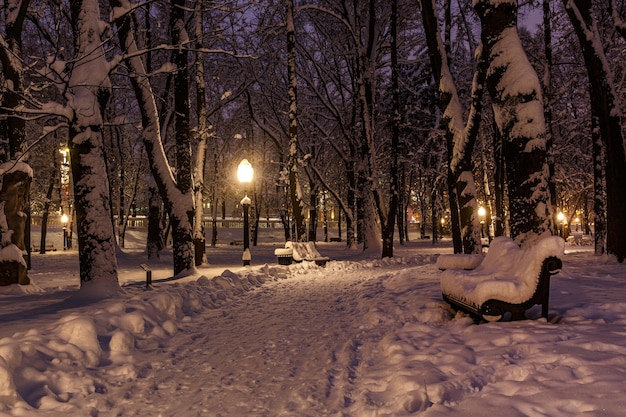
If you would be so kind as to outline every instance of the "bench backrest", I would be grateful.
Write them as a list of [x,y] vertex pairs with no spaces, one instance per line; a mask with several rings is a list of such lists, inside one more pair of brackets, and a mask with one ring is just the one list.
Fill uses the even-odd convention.
[[285,248],[293,250],[293,257],[294,261],[299,262],[305,260],[313,260],[321,257],[320,253],[316,249],[314,242],[295,242],[289,241],[285,243]]
[[484,259],[477,268],[483,273],[496,272],[500,273],[504,272],[521,280],[530,286],[534,287],[540,273],[543,262],[546,258],[552,257],[561,258],[564,251],[564,241],[560,237],[554,236],[539,240],[526,248],[521,248],[511,239],[507,237],[496,237],[492,242]]
[[531,292],[525,296],[531,295],[536,290],[544,262],[545,258],[562,258],[564,250],[564,239],[554,236],[535,241],[530,247],[521,248],[511,239],[507,237],[498,237],[494,239],[482,263],[476,268],[482,273],[493,274],[500,277],[507,277],[516,280],[519,284],[523,284]]

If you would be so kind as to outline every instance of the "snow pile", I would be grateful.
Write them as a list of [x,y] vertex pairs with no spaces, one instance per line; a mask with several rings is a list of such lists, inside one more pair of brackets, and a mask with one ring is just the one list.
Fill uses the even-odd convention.
[[[89,305],[53,310],[54,322],[23,309],[24,323],[20,330],[0,340],[0,416],[153,416],[265,417],[286,416],[318,417],[343,415],[347,417],[390,416],[477,416],[494,415],[542,417],[597,416],[621,416],[626,403],[625,290],[626,269],[613,259],[582,252],[564,255],[564,269],[552,282],[550,320],[538,319],[539,307],[528,311],[533,320],[475,325],[469,316],[453,312],[441,298],[436,254],[353,261],[330,261],[324,269],[310,262],[288,265],[229,269],[211,279],[203,275],[190,282],[160,282],[148,291],[141,282],[126,284],[123,296]],[[21,296],[33,302],[40,294]],[[13,303],[16,296],[8,296],[0,300]]]
[[[105,302],[105,307],[92,311],[88,315],[70,314],[62,317],[50,328],[39,330],[28,330],[0,340],[0,411],[12,409],[16,415],[32,407],[42,410],[65,412],[77,411],[68,403],[72,398],[107,392],[105,385],[97,375],[97,367],[106,366],[108,374],[113,375],[121,381],[130,381],[137,377],[137,371],[133,366],[132,355],[136,348],[146,348],[156,346],[177,333],[179,324],[189,321],[191,316],[208,309],[213,309],[252,288],[263,284],[266,280],[287,278],[288,268],[266,267],[237,274],[227,270],[221,275],[210,279],[203,276],[193,283],[167,286],[167,290],[139,291],[130,287],[125,288],[129,297]],[[312,266],[305,264],[298,266],[300,270]]]

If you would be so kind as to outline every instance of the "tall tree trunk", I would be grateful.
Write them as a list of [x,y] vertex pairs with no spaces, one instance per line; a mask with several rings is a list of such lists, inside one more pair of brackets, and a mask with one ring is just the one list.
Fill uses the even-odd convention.
[[69,138],[70,158],[73,177],[80,271],[81,292],[87,297],[98,298],[114,295],[119,292],[114,232],[111,221],[111,212],[109,186],[103,148],[103,115],[110,93],[111,86],[107,73],[103,73],[109,66],[105,59],[105,52],[102,46],[99,5],[97,0],[76,0],[71,2],[71,15],[75,33],[74,40],[76,53],[74,61],[75,65],[69,80],[67,94],[68,102],[72,103],[73,117],[70,121]]
[[[24,19],[29,5],[29,0],[8,0],[4,2],[5,28],[6,39],[2,40],[0,35],[0,60],[2,66],[6,89],[2,98],[2,109],[8,109],[9,113],[14,109],[23,104],[23,85],[22,44],[22,35]],[[2,123],[5,125],[8,143],[8,148],[3,151],[4,156],[0,155],[0,160],[14,159],[21,154],[26,136],[26,126],[24,118],[14,117],[9,117]],[[3,114],[7,110],[0,110]]]
[[505,232],[505,188],[506,174],[505,163],[503,153],[503,148],[502,139],[497,126],[494,126],[493,141],[494,163],[494,194],[495,214],[494,218],[495,222],[494,227],[494,237],[500,236],[504,236]]
[[350,213],[346,213],[346,248],[352,248],[356,247],[357,241],[357,237],[355,231],[357,226],[355,221],[357,212],[356,199],[356,190],[357,185],[356,174],[353,163],[349,163],[346,173],[348,183],[348,187],[346,192],[347,208]]
[[[486,74],[486,65],[483,55],[479,58],[472,88],[472,101],[468,119],[465,125],[461,119],[463,112],[448,62],[448,55],[442,47],[443,43],[441,39],[438,22],[432,1],[425,0],[421,2],[422,14],[433,71],[440,93],[440,105],[447,130],[446,134],[449,163],[449,182],[452,232],[454,241],[456,242],[455,233],[459,234],[463,253],[481,253],[481,245],[480,220],[477,214],[478,204],[476,198],[476,189],[473,174],[472,152],[477,138],[482,106],[483,90]],[[455,252],[461,252],[456,243]],[[458,223],[453,216],[458,215]]]
[[[599,132],[605,153],[606,211],[606,252],[617,256],[618,260],[622,262],[626,256],[626,196],[624,192],[626,188],[626,157],[624,148],[622,128],[622,113],[614,85],[613,76],[600,41],[600,36],[595,20],[591,0],[562,0],[580,42],[588,75],[591,102],[592,124]],[[599,150],[594,140],[594,152]]]
[[288,114],[289,122],[288,174],[291,205],[293,217],[296,228],[296,233],[295,240],[302,241],[306,239],[306,226],[304,220],[303,210],[304,206],[302,190],[299,180],[298,163],[298,150],[297,87],[296,64],[296,38],[294,16],[294,0],[286,0],[286,18],[288,63],[288,87],[289,109]]
[[205,241],[203,221],[203,203],[205,166],[208,136],[207,116],[205,90],[204,69],[204,53],[201,52],[203,35],[202,20],[202,6],[203,2],[200,0],[196,0],[194,16],[195,22],[196,54],[196,108],[198,124],[197,133],[197,142],[196,159],[194,169],[194,194],[195,198],[194,223],[193,227],[194,235],[193,239],[195,250],[195,265],[198,266],[203,264],[205,253]]
[[605,155],[603,143],[599,133],[597,117],[592,116],[592,145],[594,189],[594,249],[596,254],[600,255],[606,253],[606,240],[607,234],[606,227],[607,223],[606,212],[605,162]]
[[318,202],[317,187],[313,187],[311,184],[311,190],[309,196],[309,221],[308,240],[313,242],[317,241],[318,213]]
[[[557,197],[555,177],[555,160],[553,147],[554,137],[552,122],[553,117],[552,110],[554,101],[552,85],[552,72],[553,64],[551,14],[550,4],[550,0],[543,0],[543,16],[544,38],[545,64],[544,75],[542,81],[543,92],[545,96],[544,111],[546,126],[546,147],[548,160],[549,176],[549,184],[551,203],[553,207],[557,207]],[[553,217],[554,224],[556,224],[556,217]],[[553,214],[556,216],[556,210]]]
[[375,117],[376,79],[376,58],[379,51],[377,41],[378,30],[376,15],[377,8],[375,0],[368,0],[367,5],[367,22],[362,22],[363,30],[357,30],[358,48],[358,59],[356,79],[358,88],[360,133],[358,171],[358,189],[361,195],[362,202],[357,209],[362,213],[359,227],[360,236],[363,240],[363,250],[382,253],[381,230],[379,224],[382,224],[380,215],[382,204],[377,182],[375,178],[377,174],[375,151],[376,138]]
[[[55,185],[59,180],[58,175],[50,175],[48,185],[41,222],[40,247],[39,254],[46,254],[47,225],[50,212],[50,208],[54,191]],[[58,154],[58,150],[53,146],[52,163],[52,173],[59,173]],[[55,132],[54,139],[58,140],[57,134]]]
[[399,183],[398,160],[400,128],[401,117],[400,110],[398,63],[398,0],[391,0],[391,79],[392,85],[391,89],[392,99],[391,142],[390,186],[389,195],[390,195],[386,219],[382,227],[382,257],[393,257],[393,243],[397,212],[399,204]]
[[118,152],[117,157],[119,161],[119,184],[118,191],[119,195],[118,214],[117,224],[118,230],[118,244],[120,248],[125,248],[125,233],[126,213],[125,211],[126,207],[125,190],[124,186],[126,181],[125,160],[125,152],[122,146],[121,134],[119,126],[114,126],[109,129],[115,138],[115,144]]
[[[502,135],[504,156],[506,164],[509,199],[511,235],[517,243],[523,245],[552,234],[553,230],[552,208],[548,184],[549,173],[546,154],[546,131],[540,82],[522,47],[517,31],[517,0],[479,0],[473,5],[481,21],[482,36],[483,45],[489,66],[486,84],[490,94],[498,129]],[[509,80],[515,73],[515,83]]]
[[[175,242],[173,255],[174,271],[175,275],[194,268],[194,257],[192,237],[193,197],[190,189],[191,183],[190,178],[185,186],[178,187],[168,163],[163,146],[161,135],[159,112],[157,108],[154,94],[151,86],[141,57],[136,55],[137,47],[131,28],[128,14],[117,14],[115,22],[118,28],[118,32],[121,42],[129,56],[126,60],[126,64],[132,69],[130,79],[134,91],[138,101],[142,120],[142,137],[147,153],[151,171],[162,199],[169,213],[171,227]],[[111,0],[111,6],[126,10],[129,14],[132,9],[130,3],[126,0]],[[180,14],[183,10],[179,5],[172,8]],[[186,173],[190,174],[190,164]],[[191,164],[189,156],[186,163]],[[185,179],[185,174],[180,176]],[[185,154],[181,149],[181,154]]]
[[175,216],[171,216],[173,249],[174,255],[174,274],[195,268],[192,229],[186,226],[193,223],[194,212],[191,146],[189,86],[189,37],[185,27],[185,16],[186,4],[185,0],[173,0],[170,12],[170,28],[173,45],[178,46],[173,58],[176,69],[174,77],[174,96],[176,159],[176,180],[178,189],[192,203],[185,208],[185,212]]
[[148,259],[156,259],[160,258],[160,251],[165,247],[161,226],[161,199],[158,193],[158,190],[153,178],[148,178],[148,227],[147,232],[148,236],[147,241],[147,251]]

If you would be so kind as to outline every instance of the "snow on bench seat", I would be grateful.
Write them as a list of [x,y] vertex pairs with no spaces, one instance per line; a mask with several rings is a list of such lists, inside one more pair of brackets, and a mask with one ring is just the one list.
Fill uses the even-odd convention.
[[512,239],[505,237],[498,237],[493,240],[487,254],[477,267],[471,270],[447,269],[441,273],[441,289],[445,301],[482,319],[493,321],[501,320],[506,312],[511,313],[513,319],[523,319],[525,310],[536,304],[542,304],[542,315],[547,318],[550,275],[558,273],[562,265],[560,258],[564,252],[564,240],[557,236],[541,239],[523,250]]
[[277,256],[279,263],[287,265],[291,264],[291,260],[296,262],[309,261],[314,262],[319,266],[324,266],[329,260],[329,258],[323,256],[318,252],[314,242],[293,242],[289,241],[285,243],[285,248],[281,248],[275,249],[275,256]]
[[474,269],[479,266],[482,262],[485,257],[481,254],[445,254],[438,257],[436,263],[437,268],[441,270],[452,269],[470,270]]

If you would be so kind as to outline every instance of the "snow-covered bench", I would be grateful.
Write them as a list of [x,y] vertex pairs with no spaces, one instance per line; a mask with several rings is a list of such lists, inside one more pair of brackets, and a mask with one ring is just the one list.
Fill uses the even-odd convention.
[[285,247],[276,249],[274,253],[278,260],[278,263],[282,265],[290,265],[294,260],[295,262],[310,261],[314,262],[319,266],[324,266],[329,260],[329,258],[323,256],[318,252],[314,242],[293,242],[289,241],[285,243]]
[[[443,299],[454,307],[467,312],[478,320],[498,321],[504,318],[508,312],[511,316],[511,320],[525,319],[525,311],[535,305],[542,304],[542,317],[548,318],[550,276],[559,272],[562,266],[561,258],[564,252],[564,240],[557,236],[541,239],[529,247],[521,249],[512,239],[505,237],[498,237],[494,239],[484,259],[473,269],[464,269],[462,262],[450,257],[441,261],[440,269],[445,269],[441,274],[441,286]],[[475,258],[473,262],[478,263],[479,258]]]

